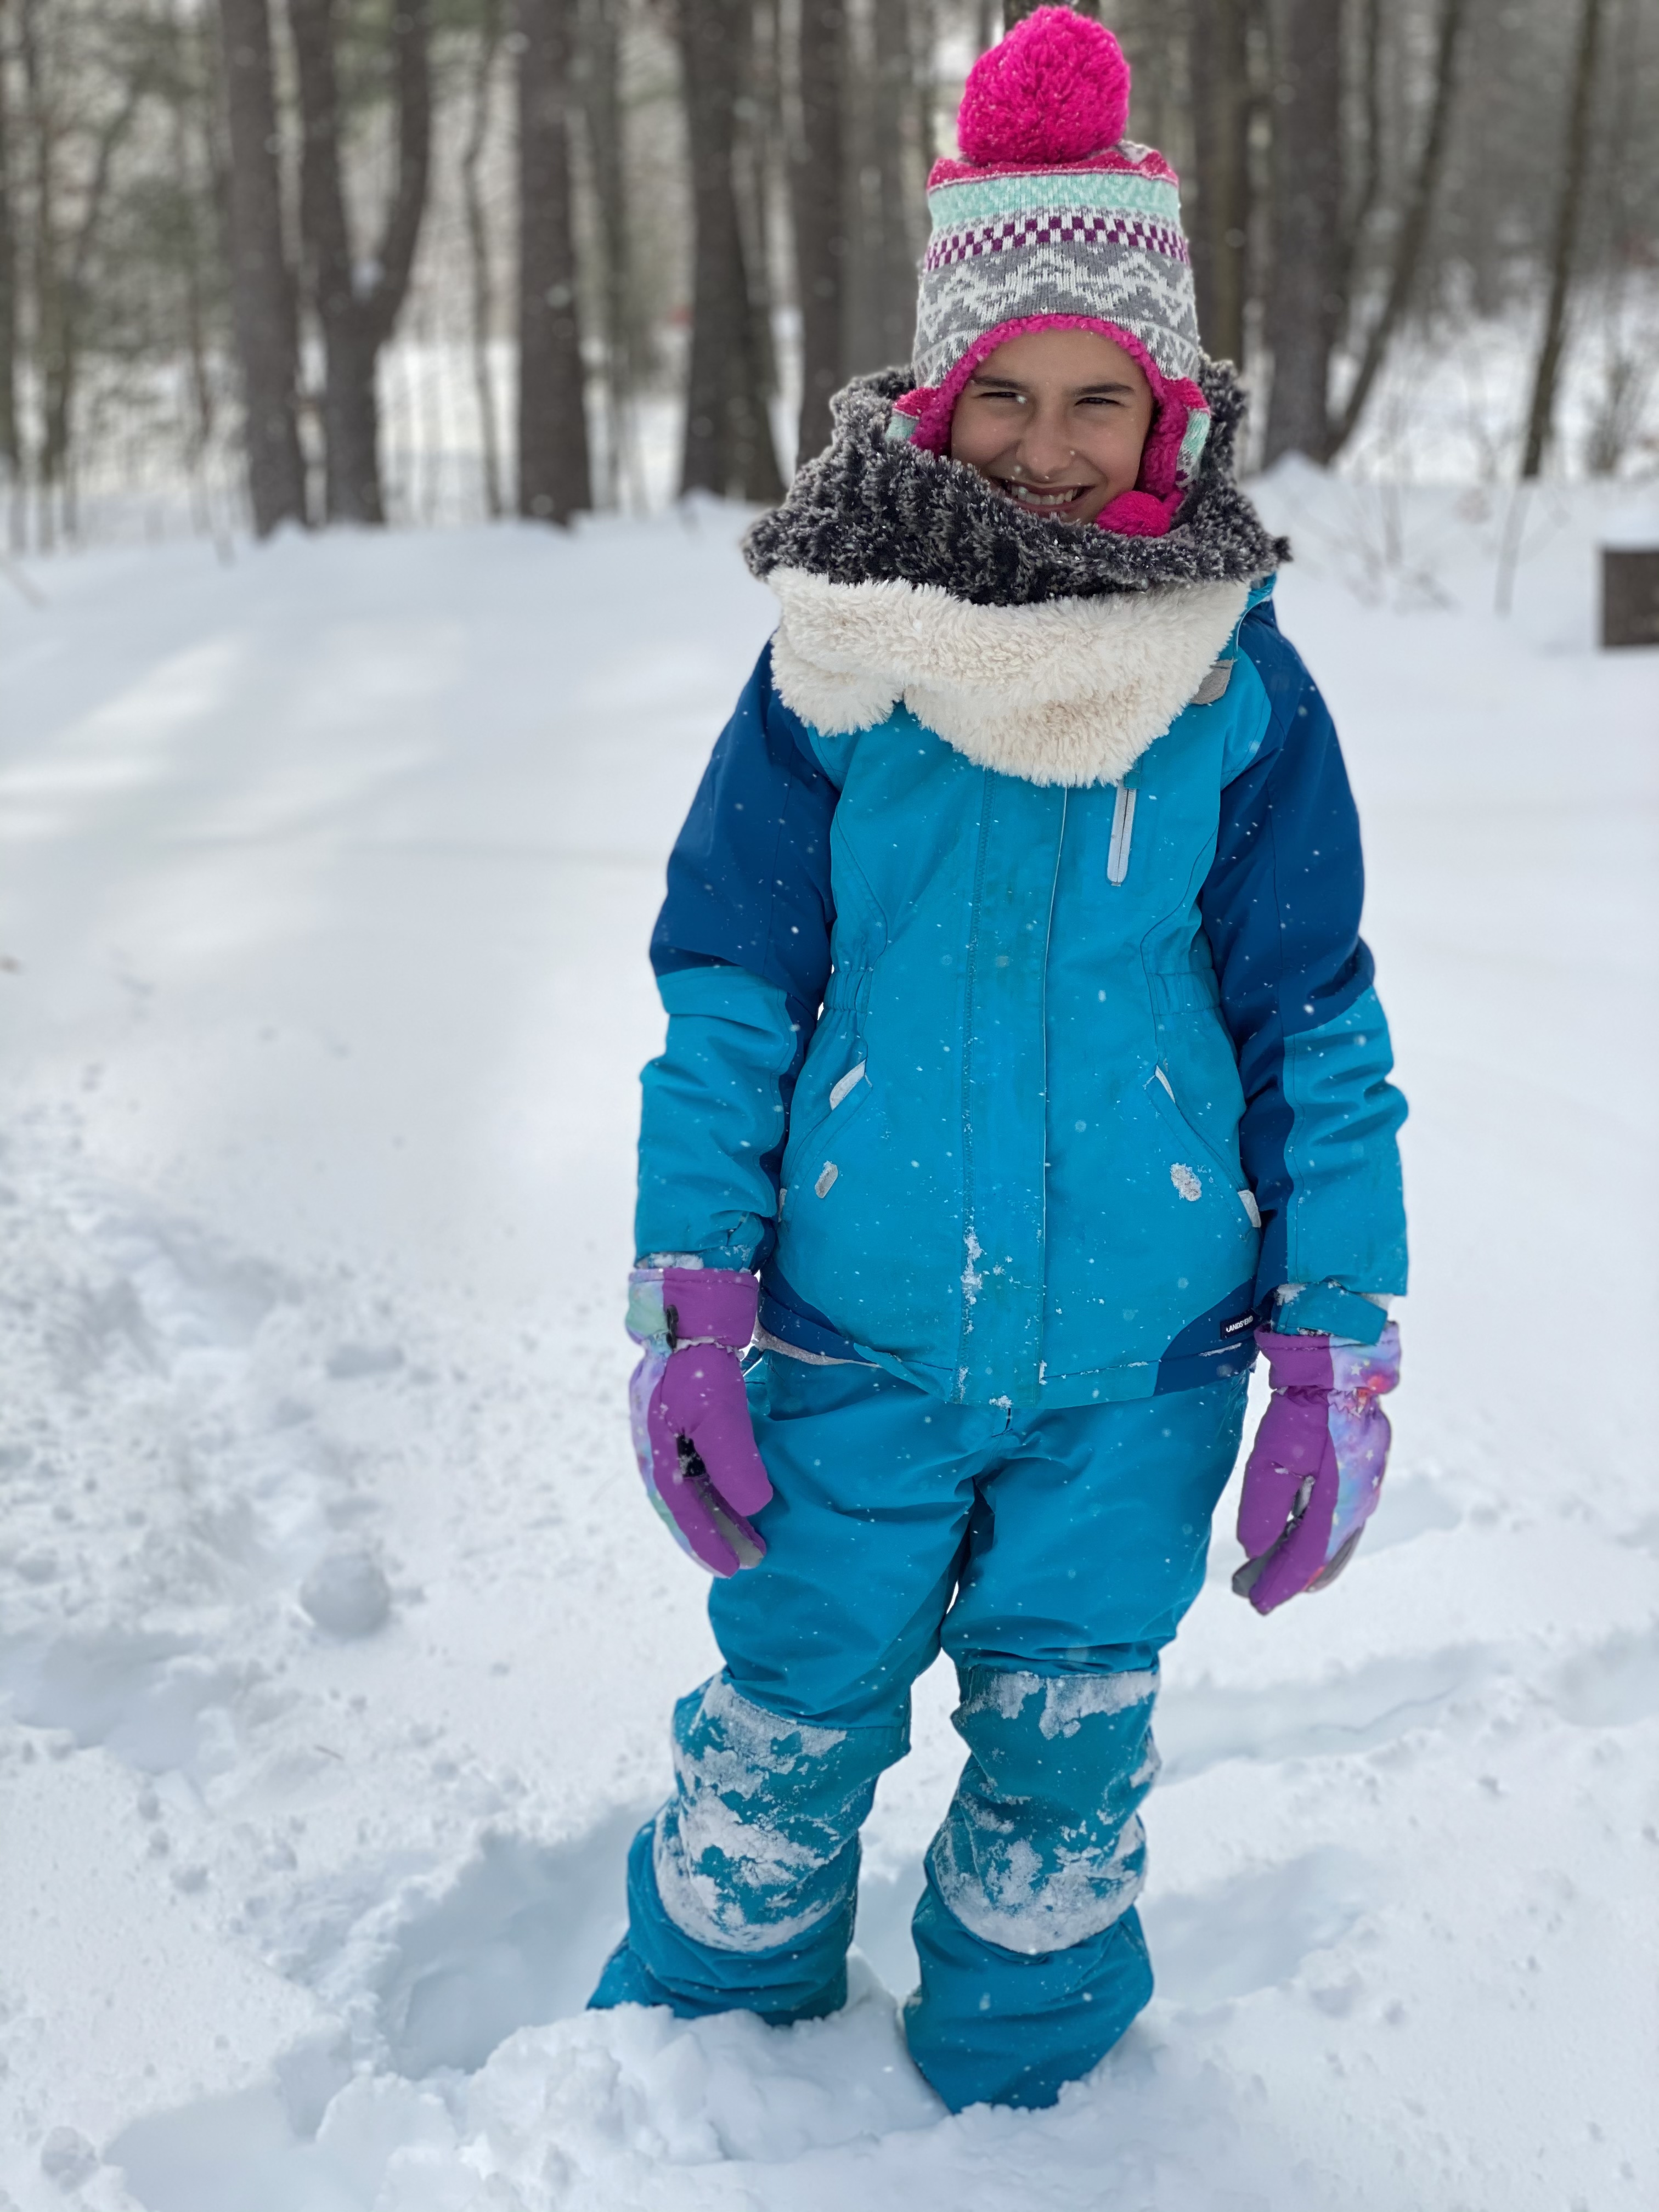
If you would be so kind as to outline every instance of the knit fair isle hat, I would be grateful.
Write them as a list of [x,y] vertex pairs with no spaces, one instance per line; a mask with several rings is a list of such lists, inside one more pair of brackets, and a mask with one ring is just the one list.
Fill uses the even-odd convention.
[[1208,407],[1194,379],[1201,359],[1189,253],[1181,222],[1178,177],[1158,151],[1125,140],[1131,71],[1115,36],[1098,22],[1053,5],[1039,8],[977,60],[967,81],[957,128],[962,159],[938,161],[927,184],[933,235],[921,267],[915,354],[919,386],[896,401],[888,436],[945,453],[957,400],[976,366],[1004,343],[1037,328],[1084,328],[1109,337],[1138,362],[1152,386],[1155,409],[1136,489],[1111,501],[1097,519],[1102,526],[1130,535],[1162,536],[1171,526],[1209,432]]

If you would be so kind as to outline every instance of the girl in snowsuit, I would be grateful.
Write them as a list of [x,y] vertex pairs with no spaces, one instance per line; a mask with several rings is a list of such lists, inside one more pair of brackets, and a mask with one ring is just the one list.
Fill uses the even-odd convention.
[[1128,70],[1109,32],[1053,7],[1030,16],[975,67],[958,123],[962,157],[933,171],[914,374],[859,379],[838,399],[833,441],[747,541],[782,613],[714,753],[672,857],[652,953],[669,1020],[665,1050],[646,1071],[631,1330],[647,1349],[633,1385],[635,1443],[648,1489],[684,1545],[717,1576],[709,1612],[726,1666],[675,1710],[676,1791],[631,1850],[629,1929],[592,1999],[798,2021],[843,2003],[862,1824],[881,1771],[906,1752],[911,1685],[943,1647],[957,1666],[967,1764],[927,1859],[906,2029],[914,2058],[948,2105],[1049,2102],[1109,2050],[1152,1993],[1138,1915],[1158,1656],[1201,1586],[1211,1516],[1238,1453],[1249,1367],[1263,1349],[1276,1391],[1246,1471],[1240,1586],[1263,1613],[1345,1564],[1381,1483],[1398,1343],[1385,1304],[1407,1280],[1390,1046],[1362,942],[1358,826],[1329,714],[1272,611],[1276,546],[1231,477],[1241,396],[1230,370],[1200,355],[1176,178],[1157,152],[1123,141]]

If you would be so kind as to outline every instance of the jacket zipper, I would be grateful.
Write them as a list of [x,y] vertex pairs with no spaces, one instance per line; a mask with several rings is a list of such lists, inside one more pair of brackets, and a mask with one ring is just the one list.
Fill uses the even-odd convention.
[[1046,1360],[1042,1355],[1047,1318],[1048,1249],[1049,1068],[1048,1047],[1048,996],[1054,921],[1068,818],[1069,792],[1062,786],[1060,794],[1060,811],[1043,946],[1042,1016],[1043,1150],[1040,1257],[1042,1299],[1039,1312],[1039,1340],[1037,1348],[1037,1382],[1040,1393],[1046,1373]]

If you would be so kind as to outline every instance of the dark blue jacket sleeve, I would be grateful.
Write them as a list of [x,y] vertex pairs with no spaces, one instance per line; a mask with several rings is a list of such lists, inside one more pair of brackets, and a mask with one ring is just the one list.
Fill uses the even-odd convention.
[[770,1249],[789,1104],[828,982],[834,916],[830,879],[830,833],[838,792],[815,757],[805,727],[774,690],[769,646],[760,659],[714,750],[669,862],[667,893],[652,940],[651,955],[671,1024],[664,1052],[645,1070],[636,1235],[639,1251],[696,1251],[709,1265],[763,1266]]
[[[1392,1063],[1386,1023],[1374,992],[1372,957],[1358,934],[1364,879],[1358,817],[1331,715],[1267,602],[1247,615],[1238,641],[1267,694],[1267,732],[1250,764],[1224,789],[1217,855],[1200,895],[1200,913],[1215,961],[1223,1012],[1238,1054],[1245,1102],[1240,1150],[1264,1223],[1258,1297],[1291,1281],[1327,1285],[1352,1294],[1404,1290],[1405,1243],[1396,1136],[1405,1103],[1386,1079]],[[1373,1333],[1349,1304],[1350,1333]]]
[[668,863],[667,894],[653,936],[650,956],[659,977],[689,966],[723,963],[741,967],[783,989],[805,1038],[817,1018],[830,970],[830,943],[834,918],[830,869],[830,832],[838,793],[817,762],[802,721],[781,702],[772,683],[770,644],[763,651],[716,746]]

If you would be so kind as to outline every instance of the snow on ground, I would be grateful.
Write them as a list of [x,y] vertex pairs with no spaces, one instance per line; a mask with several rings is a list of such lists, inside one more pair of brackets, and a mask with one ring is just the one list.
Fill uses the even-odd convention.
[[1374,1531],[1339,1588],[1262,1623],[1229,1595],[1230,1537],[1168,1669],[1147,1912],[1161,1994],[1119,2051],[1048,2114],[944,2113],[909,2068],[894,2026],[921,1851],[956,1768],[947,1678],[923,1683],[914,1756],[884,1783],[870,1829],[854,2000],[841,2017],[788,2031],[578,2009],[620,1920],[624,1838],[666,1783],[668,1704],[714,1664],[697,1574],[665,1543],[636,1489],[622,1416],[635,1072],[661,1034],[644,951],[666,847],[769,614],[721,510],[648,522],[283,542],[222,568],[195,544],[40,567],[46,606],[0,605],[0,2208],[10,2212],[682,2212],[1109,2208],[1114,2212],[1616,2212],[1658,2202],[1659,1510],[1652,1427],[1659,662],[1592,649],[1593,494],[1539,495],[1510,622],[1489,613],[1500,516],[1470,493],[1348,489],[1291,469],[1265,495],[1302,547],[1280,606],[1337,708],[1368,828],[1371,933],[1414,1115],[1407,1133],[1416,1256],[1395,1468]]

